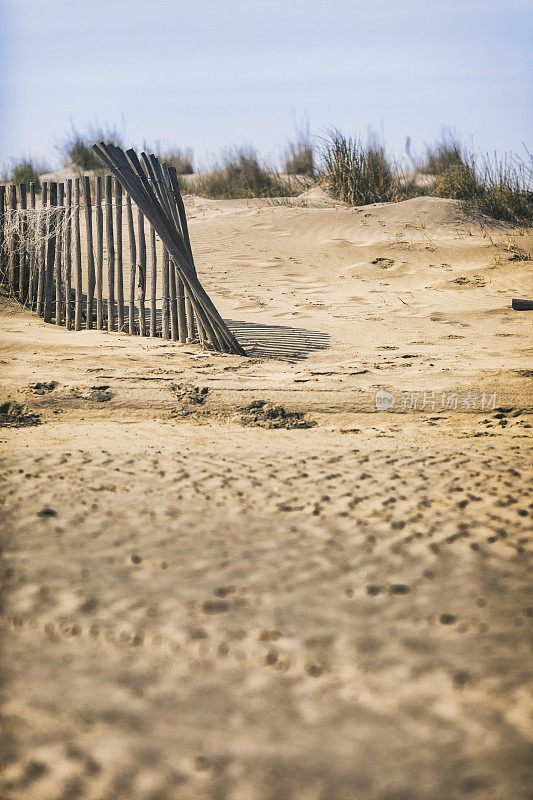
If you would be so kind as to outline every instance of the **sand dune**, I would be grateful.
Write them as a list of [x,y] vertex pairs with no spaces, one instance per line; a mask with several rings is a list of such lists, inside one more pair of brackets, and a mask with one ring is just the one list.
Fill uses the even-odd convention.
[[[257,800],[523,800],[530,796],[531,674],[527,633],[533,604],[526,577],[530,547],[531,315],[510,310],[512,296],[528,296],[532,231],[468,219],[453,201],[429,198],[351,210],[314,189],[292,202],[187,200],[192,243],[199,272],[210,294],[249,353],[246,359],[125,335],[58,329],[5,301],[2,313],[2,402],[26,404],[42,424],[1,428],[3,527],[2,703],[4,736],[1,796],[6,799]],[[391,411],[376,411],[375,396],[383,387],[396,401]],[[24,410],[8,419],[24,425]],[[314,426],[289,428],[294,419]]]

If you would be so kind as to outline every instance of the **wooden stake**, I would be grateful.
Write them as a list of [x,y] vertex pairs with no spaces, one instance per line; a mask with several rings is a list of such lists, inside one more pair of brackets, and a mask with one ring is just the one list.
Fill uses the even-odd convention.
[[74,182],[74,243],[75,253],[76,275],[75,306],[75,331],[81,330],[82,322],[82,308],[83,296],[82,273],[81,244],[80,221],[80,179],[76,178]]
[[131,200],[130,194],[126,193],[126,209],[128,229],[129,238],[130,260],[130,274],[129,297],[129,334],[134,335],[136,331],[135,328],[135,287],[136,265],[136,248],[135,233]]
[[115,323],[115,255],[113,229],[113,214],[112,201],[113,177],[110,175],[105,175],[105,195],[106,203],[105,212],[108,279],[108,331],[113,331]]
[[57,216],[56,208],[57,206],[57,182],[51,182],[49,188],[49,221],[46,245],[45,279],[44,294],[44,322],[51,322],[53,313],[54,297],[54,269],[56,238]]
[[102,201],[102,176],[97,176],[95,182],[95,202],[96,224],[96,289],[97,319],[96,326],[98,330],[102,330],[103,326],[103,224]]
[[170,339],[169,322],[169,262],[168,253],[163,246],[162,278],[162,338],[166,340]]
[[0,185],[0,270],[3,276],[3,268],[5,248],[5,221],[6,217],[5,212],[5,185]]
[[[34,238],[29,239],[30,234],[28,232],[29,264],[28,304],[30,308],[34,307],[36,291],[36,276],[35,272],[36,262],[35,241]],[[30,182],[29,188],[30,192],[30,208],[34,210],[36,202],[36,189],[35,182]],[[29,230],[33,231],[36,219],[36,215],[33,215],[31,228]]]
[[18,284],[17,263],[18,265],[17,252],[18,247],[17,238],[14,229],[14,223],[17,207],[17,202],[16,185],[12,184],[8,186],[9,214],[9,226],[10,224],[8,243],[8,281],[10,291],[16,294]]
[[124,299],[123,276],[122,230],[122,187],[117,178],[114,182],[115,200],[115,220],[116,242],[116,269],[117,291],[117,328],[120,333],[124,326]]
[[138,287],[139,326],[139,331],[141,336],[146,336],[146,323],[145,304],[146,282],[146,246],[144,226],[144,216],[141,210],[138,208],[138,225],[139,255],[138,264],[139,268]]
[[[40,222],[36,230],[36,246],[38,262],[37,295],[36,311],[38,315],[42,316],[44,304],[45,276],[46,237],[48,228],[48,223],[47,214],[42,213]],[[41,209],[44,213],[48,204],[48,182],[44,181],[41,188]]]
[[66,215],[67,213],[65,236],[65,282],[64,286],[65,298],[65,326],[70,329],[72,325],[72,302],[71,271],[72,267],[71,258],[72,216],[72,179],[68,179],[66,183]]
[[[56,238],[55,265],[55,319],[56,325],[61,325],[63,320],[63,315],[62,311],[63,303],[62,256],[63,236],[62,226],[63,226],[64,213],[62,209],[57,211]],[[58,206],[62,207],[64,203],[64,183],[59,183],[57,189],[57,198]]]
[[176,283],[176,278],[174,266],[169,257],[168,250],[164,247],[163,251],[164,265],[165,270],[165,264],[169,274],[170,315],[171,337],[172,341],[177,341],[179,337],[177,310]]
[[92,329],[93,323],[94,297],[96,279],[95,278],[95,270],[93,248],[92,219],[92,205],[90,181],[89,176],[83,176],[83,185],[87,246],[87,268],[88,272],[87,289],[87,312],[86,325],[87,329]]
[[[28,227],[27,216],[24,212],[21,216],[19,227],[20,235],[19,275],[19,285],[18,290],[20,303],[27,303],[29,287],[29,262],[27,242],[27,237]],[[27,192],[25,183],[19,184],[20,206],[21,210],[25,212],[27,208]]]
[[[183,282],[178,274],[177,279],[177,295],[178,317],[179,339],[180,343],[185,343],[188,337],[187,326],[187,317],[185,299],[185,291]],[[175,270],[176,268],[174,262],[171,264]]]
[[156,292],[157,288],[157,262],[156,239],[156,235],[153,226],[150,226],[151,274],[150,303],[150,337],[156,337],[156,324],[157,302]]

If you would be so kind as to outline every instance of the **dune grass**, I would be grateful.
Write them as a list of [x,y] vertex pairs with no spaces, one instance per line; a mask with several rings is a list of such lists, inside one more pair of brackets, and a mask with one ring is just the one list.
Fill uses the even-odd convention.
[[68,136],[57,146],[66,167],[71,165],[81,173],[89,171],[103,171],[103,164],[92,149],[92,144],[103,140],[122,147],[123,143],[121,138],[116,129],[106,129],[95,127],[90,127],[84,132],[80,132],[74,128]]
[[427,193],[437,196],[460,200],[466,211],[476,214],[483,214],[499,220],[520,224],[529,224],[533,219],[533,198],[531,190],[532,166],[516,156],[500,159],[495,155],[493,159],[476,157],[464,151],[460,152],[460,159],[444,165],[440,173],[436,174],[433,182],[428,186]]
[[[480,158],[466,151],[456,138],[449,137],[427,150],[425,162],[410,177],[389,161],[383,148],[374,144],[363,145],[360,139],[348,137],[335,129],[328,134],[322,150],[324,183],[334,196],[351,205],[357,205],[404,200],[421,194],[459,200],[465,211],[476,214],[484,214],[493,218],[518,224],[529,224],[533,220],[532,159],[527,162],[515,156],[499,159]],[[416,173],[430,177],[425,186],[417,184]]]
[[31,182],[35,183],[37,193],[41,190],[40,174],[46,171],[46,166],[30,157],[26,157],[12,162],[10,168],[5,170],[2,176],[2,182],[8,182],[18,184],[26,184],[28,189]]
[[314,152],[309,129],[309,124],[305,129],[298,132],[295,141],[289,143],[287,148],[284,168],[287,175],[298,175],[313,179],[316,177],[316,170]]
[[435,176],[440,176],[451,170],[461,167],[464,163],[464,151],[458,139],[453,135],[445,132],[442,141],[432,146],[426,148],[426,157],[425,161],[417,170],[423,174]]
[[375,142],[365,146],[360,139],[346,136],[337,129],[332,129],[324,140],[322,149],[323,169],[322,177],[325,184],[335,197],[351,205],[364,205],[379,202],[388,202],[404,199],[417,193],[413,181],[407,178],[402,171],[394,169],[383,148]]
[[[155,151],[157,156],[161,162],[173,166],[179,175],[189,175],[194,173],[193,158],[193,150],[190,148],[183,149],[171,148],[165,149],[160,149]],[[153,151],[148,148],[151,153]]]
[[209,173],[199,175],[191,186],[195,194],[210,198],[223,199],[230,199],[290,196],[294,191],[290,181],[284,181],[277,172],[261,164],[256,152],[252,147],[229,150],[223,156],[221,166]]

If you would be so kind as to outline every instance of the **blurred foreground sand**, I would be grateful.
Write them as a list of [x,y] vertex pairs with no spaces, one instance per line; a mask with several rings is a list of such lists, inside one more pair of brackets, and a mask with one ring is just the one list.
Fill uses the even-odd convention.
[[[42,418],[39,426],[1,429],[3,482],[2,645],[3,799],[253,800],[524,800],[529,797],[532,724],[530,628],[533,605],[527,573],[531,511],[530,316],[509,310],[512,296],[526,296],[532,233],[466,220],[453,202],[428,198],[360,209],[337,207],[315,189],[294,206],[190,199],[191,235],[199,272],[217,305],[249,349],[250,358],[227,357],[156,340],[56,329],[6,303],[2,316],[2,400],[23,402]],[[271,401],[318,424],[307,429],[267,429],[241,410],[253,400]],[[375,412],[374,395],[381,386],[396,397],[393,412]]]

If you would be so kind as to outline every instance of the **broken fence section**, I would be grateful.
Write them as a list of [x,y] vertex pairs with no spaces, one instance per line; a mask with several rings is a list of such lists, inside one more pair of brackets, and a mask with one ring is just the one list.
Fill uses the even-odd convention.
[[69,179],[65,183],[43,182],[39,199],[36,184],[29,184],[29,197],[25,184],[0,186],[0,260],[3,282],[20,302],[38,313],[46,321],[75,330],[88,329],[115,331],[182,342],[196,341],[216,351],[246,355],[243,349],[229,330],[198,278],[193,258],[184,206],[175,169],[159,162],[155,156],[142,153],[140,160],[134,150],[124,151],[112,145],[101,143],[93,147],[112,175]]

